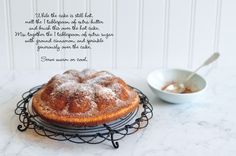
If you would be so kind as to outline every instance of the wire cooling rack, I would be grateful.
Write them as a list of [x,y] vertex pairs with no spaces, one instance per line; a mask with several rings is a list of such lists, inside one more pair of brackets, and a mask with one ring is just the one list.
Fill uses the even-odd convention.
[[119,119],[115,121],[104,124],[97,126],[89,126],[85,127],[77,126],[68,126],[57,124],[53,124],[46,121],[39,117],[32,109],[32,104],[31,100],[33,96],[43,85],[41,85],[33,88],[26,92],[22,95],[22,99],[18,102],[15,110],[15,114],[19,116],[20,123],[17,127],[18,130],[22,132],[28,129],[32,129],[38,134],[49,138],[54,140],[63,141],[69,141],[75,143],[82,144],[80,143],[96,144],[101,143],[105,141],[110,141],[115,149],[119,147],[118,141],[124,138],[125,136],[130,135],[136,132],[140,129],[144,128],[148,126],[149,122],[153,115],[153,108],[148,99],[141,91],[136,88],[129,86],[132,88],[138,93],[140,100],[140,106],[134,111],[130,113],[126,116]]

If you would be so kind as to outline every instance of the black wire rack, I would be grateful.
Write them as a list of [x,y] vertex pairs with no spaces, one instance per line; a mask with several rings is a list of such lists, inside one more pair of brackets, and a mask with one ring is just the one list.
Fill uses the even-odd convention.
[[96,144],[101,143],[105,141],[110,141],[115,149],[119,147],[118,139],[119,141],[126,136],[132,134],[136,132],[140,129],[147,127],[148,124],[153,115],[153,108],[148,99],[141,91],[133,87],[132,87],[138,94],[140,98],[140,106],[134,111],[130,113],[126,116],[119,119],[115,121],[104,124],[97,126],[89,126],[85,127],[73,126],[68,126],[56,124],[49,123],[38,116],[32,109],[32,104],[31,100],[33,96],[43,85],[41,85],[33,88],[26,92],[22,95],[22,99],[18,102],[15,110],[15,114],[19,116],[20,123],[17,128],[21,132],[25,131],[28,129],[33,129],[38,135],[45,136],[51,139],[61,141],[69,141],[75,143],[81,143]]

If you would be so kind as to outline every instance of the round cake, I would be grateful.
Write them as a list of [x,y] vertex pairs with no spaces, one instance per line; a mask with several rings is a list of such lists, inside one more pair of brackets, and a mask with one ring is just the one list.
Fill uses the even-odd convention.
[[87,69],[80,72],[76,70],[69,70],[60,75],[56,75],[46,84],[33,96],[32,105],[33,110],[42,118],[47,121],[55,123],[71,125],[88,126],[95,126],[101,124],[107,123],[120,118],[135,110],[139,105],[139,97],[137,93],[132,89],[120,78],[108,72],[104,71],[96,71]]

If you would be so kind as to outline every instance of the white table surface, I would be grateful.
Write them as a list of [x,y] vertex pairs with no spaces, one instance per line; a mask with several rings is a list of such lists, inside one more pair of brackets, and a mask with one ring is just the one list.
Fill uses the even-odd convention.
[[57,72],[16,72],[8,74],[1,72],[0,75],[0,136],[0,156],[9,156],[13,155],[24,156],[42,156],[51,155],[60,156],[81,155],[86,156],[115,155],[119,156],[123,155],[134,156],[138,155],[143,156],[191,156],[198,156],[202,155],[209,156],[236,156],[236,74],[235,69],[218,69],[212,71],[207,76],[208,84],[205,99],[194,103],[178,104],[168,104],[158,99],[151,91],[147,85],[146,78],[148,72],[142,71],[112,71],[116,74],[122,77],[130,84],[142,90],[149,98],[154,108],[154,115],[148,127],[119,141],[120,146],[119,149],[114,149],[109,141],[101,144],[94,145],[84,144],[75,144],[68,142],[58,142],[35,134],[31,129],[24,132],[19,132],[16,127],[19,123],[18,119],[14,112],[17,102],[20,100],[21,94],[36,85],[44,83]]

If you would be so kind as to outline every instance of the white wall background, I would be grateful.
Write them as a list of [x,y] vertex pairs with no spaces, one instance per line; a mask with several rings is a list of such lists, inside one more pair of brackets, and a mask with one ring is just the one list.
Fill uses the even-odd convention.
[[[92,68],[108,69],[115,68],[121,69],[125,68],[140,69],[151,69],[163,67],[190,68],[196,67],[199,64],[214,51],[220,51],[222,56],[217,66],[230,67],[236,67],[236,30],[236,0],[0,0],[0,70],[38,70],[93,67]],[[68,12],[73,13],[86,11],[90,11],[97,17],[102,19],[105,23],[101,29],[105,31],[110,31],[114,33],[115,37],[101,45],[94,47],[91,51],[83,52],[76,51],[72,52],[65,52],[61,54],[51,52],[46,54],[52,56],[74,56],[87,55],[89,62],[79,63],[60,63],[54,62],[46,63],[40,62],[40,57],[41,53],[38,53],[33,45],[31,46],[14,37],[14,32],[28,29],[24,24],[25,20],[34,17],[35,12]]]

